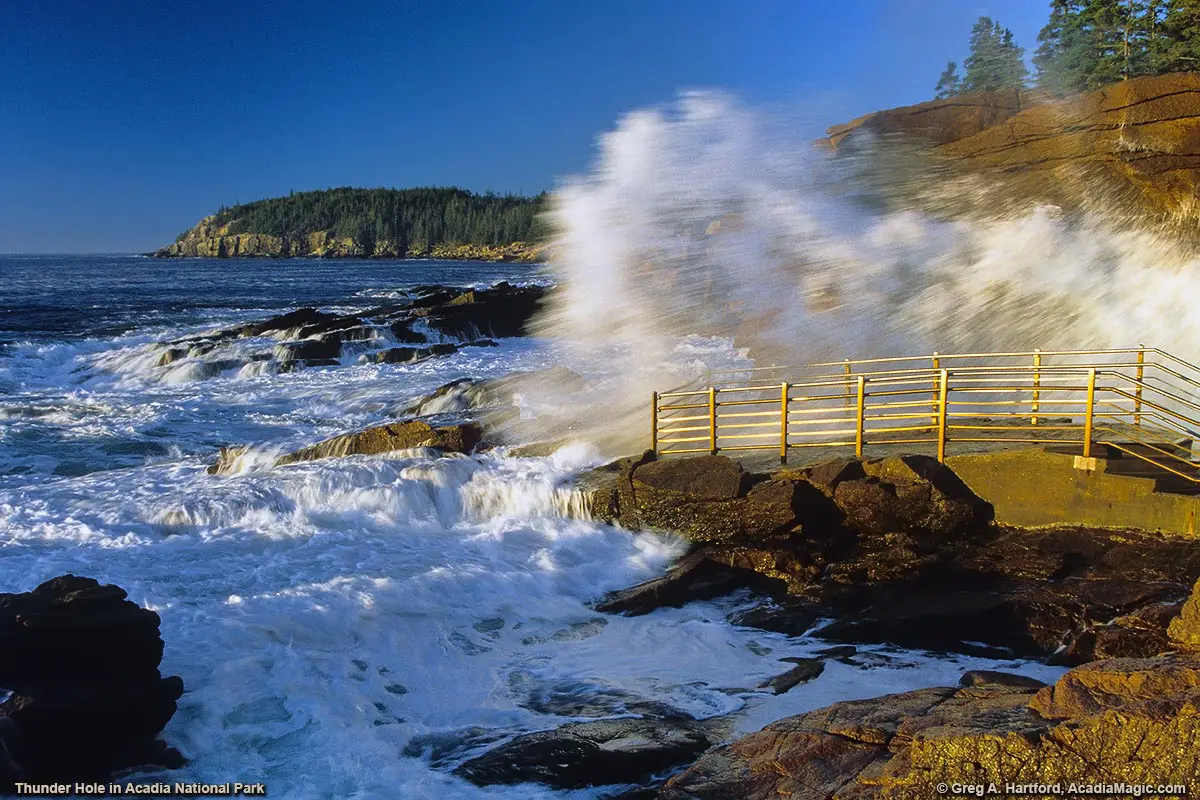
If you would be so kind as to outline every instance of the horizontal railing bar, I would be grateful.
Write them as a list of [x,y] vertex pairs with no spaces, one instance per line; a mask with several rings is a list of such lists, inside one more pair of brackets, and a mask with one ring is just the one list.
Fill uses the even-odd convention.
[[947,424],[947,429],[954,430],[991,430],[1014,431],[1025,430],[1048,431],[1083,430],[1083,425],[1073,425],[1059,426],[1038,424],[1036,425],[1006,425],[1002,426],[990,425],[977,425]]
[[928,424],[921,426],[899,426],[871,427],[865,428],[865,432],[872,435],[893,432],[904,432],[923,431],[932,430]]
[[679,422],[686,422],[702,420],[708,420],[709,416],[707,413],[703,415],[679,416],[664,417],[660,416],[660,420],[666,421],[674,423]]
[[[1155,443],[1147,442],[1138,439],[1134,436],[1134,442],[1150,449],[1165,457],[1186,463],[1191,463],[1175,454],[1163,450],[1157,447]],[[1118,447],[1118,443],[1101,442],[1104,444],[1110,444],[1115,447]],[[1132,455],[1135,453],[1129,453]]]
[[809,431],[795,431],[789,430],[789,436],[804,436],[827,435],[847,435],[856,433],[854,429],[837,429],[833,430]]
[[[806,442],[790,443],[789,447],[799,448],[810,447],[832,447],[855,446],[855,440],[847,440],[845,441],[819,442]],[[847,433],[853,433],[852,430]]]
[[718,419],[731,419],[753,417],[771,417],[778,419],[780,413],[778,409],[780,404],[778,400],[774,404],[777,409],[773,411],[722,413],[718,413]]
[[756,438],[766,438],[764,437],[774,438],[777,442],[779,439],[779,432],[770,432],[772,433],[754,434],[718,434],[718,444],[723,440],[749,439]]
[[762,449],[778,450],[778,444],[774,445],[744,445],[724,447],[720,447],[719,450],[726,451],[764,450]]
[[771,404],[778,408],[781,402],[780,396],[774,398],[770,399],[719,401],[715,404],[718,409],[723,408],[737,407],[755,405]]

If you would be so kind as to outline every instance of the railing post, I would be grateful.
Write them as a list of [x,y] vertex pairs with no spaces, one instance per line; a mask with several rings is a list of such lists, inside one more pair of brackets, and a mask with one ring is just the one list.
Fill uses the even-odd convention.
[[851,400],[852,394],[850,378],[852,375],[852,366],[848,358],[843,361],[845,361],[844,369],[846,378],[845,383],[845,403],[847,410],[851,405]]
[[1033,375],[1032,406],[1031,411],[1031,425],[1037,426],[1038,422],[1038,413],[1040,409],[1040,377],[1041,355],[1040,349],[1034,350],[1033,361],[1034,370]]
[[788,423],[789,401],[789,385],[786,381],[781,383],[781,407],[780,411],[781,415],[780,434],[780,460],[781,464],[786,464],[788,455]]
[[715,456],[718,452],[717,441],[717,434],[716,401],[717,389],[710,386],[708,395],[709,417],[709,432],[710,454]]
[[856,425],[855,453],[857,458],[861,458],[863,454],[864,440],[865,393],[866,376],[859,376],[857,384],[857,402]]
[[944,462],[947,437],[947,401],[949,388],[948,383],[948,370],[942,369],[939,376],[938,421],[938,434],[937,457],[939,462]]
[[[932,388],[933,392],[931,407],[933,414],[931,417],[931,424],[936,425],[938,421],[939,397],[940,390],[938,382],[935,381]],[[935,351],[932,355],[932,368],[937,371],[940,367],[939,353]]]
[[1091,455],[1091,450],[1093,431],[1094,407],[1096,372],[1096,368],[1090,368],[1088,374],[1087,398],[1083,450],[1083,457],[1088,459]]
[[1137,362],[1136,377],[1137,383],[1135,387],[1134,418],[1134,426],[1140,426],[1141,422],[1142,390],[1142,384],[1144,376],[1145,350],[1145,345],[1139,342],[1139,349],[1137,355]]
[[657,391],[652,392],[651,437],[651,451],[657,455],[658,451],[658,415],[659,395]]

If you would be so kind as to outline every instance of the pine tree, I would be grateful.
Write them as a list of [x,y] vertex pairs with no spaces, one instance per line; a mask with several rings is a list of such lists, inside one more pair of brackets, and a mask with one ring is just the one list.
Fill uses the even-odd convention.
[[961,79],[958,73],[958,65],[956,61],[950,59],[946,68],[940,77],[935,88],[935,99],[945,99],[960,94]]
[[1162,18],[1159,24],[1159,38],[1151,53],[1154,74],[1179,71],[1200,71],[1200,0],[1165,0],[1162,5]]
[[964,62],[965,74],[961,84],[961,92],[992,91],[1009,88],[1022,88],[1028,75],[1023,58],[1024,50],[1016,45],[1011,32],[989,17],[980,17],[972,29],[970,41],[970,54]]

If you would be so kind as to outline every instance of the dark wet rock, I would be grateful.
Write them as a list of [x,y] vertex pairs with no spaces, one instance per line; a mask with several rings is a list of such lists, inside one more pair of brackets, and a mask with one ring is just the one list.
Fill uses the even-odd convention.
[[1016,674],[990,670],[971,670],[964,673],[960,678],[959,685],[963,687],[969,687],[993,685],[1024,688],[1037,689],[1044,687],[1045,683],[1036,679]]
[[860,459],[846,458],[825,462],[805,470],[805,476],[810,483],[832,498],[838,484],[846,480],[858,480],[867,477]]
[[431,311],[428,317],[430,327],[447,335],[466,340],[482,337],[500,338],[522,336],[529,321],[540,308],[546,289],[539,286],[516,287],[504,282],[488,289],[466,291],[452,297]]
[[1167,602],[1147,605],[1131,613],[1119,616],[1107,622],[1091,624],[1075,636],[1065,648],[1050,659],[1052,663],[1074,666],[1105,658],[1123,657],[1142,658],[1155,655],[1177,645],[1169,640],[1167,627],[1180,612],[1184,604],[1177,602]]
[[363,318],[352,315],[344,316],[328,316],[313,323],[304,325],[299,328],[296,334],[296,339],[305,339],[333,332],[341,334],[344,340],[353,340],[357,338],[369,338],[368,334],[360,333],[349,333],[350,329],[370,332],[368,328],[363,328]]
[[640,466],[634,475],[634,481],[647,489],[684,495],[696,500],[732,500],[745,496],[751,486],[751,475],[744,470],[739,462],[724,456],[702,456],[688,459],[656,461]]
[[410,347],[396,347],[368,355],[369,360],[375,363],[405,363],[414,361],[418,359],[419,348]]
[[247,446],[228,446],[220,448],[215,464],[210,465],[207,469],[207,474],[224,474],[232,471],[238,459],[247,453],[249,449]]
[[166,366],[189,356],[189,348],[173,347],[164,351],[156,363],[157,366]]
[[490,382],[471,378],[460,378],[447,383],[406,406],[398,414],[402,416],[421,415],[446,411],[464,411],[488,404],[492,400],[488,389]]
[[[797,521],[795,503],[797,495],[795,482],[769,480],[755,486],[752,476],[744,471],[739,462],[723,456],[703,456],[692,459],[653,461],[632,467],[629,472],[632,506],[641,526],[670,530],[698,542],[725,543],[756,540],[795,530]],[[619,509],[623,517],[625,505]]]
[[378,363],[414,363],[438,356],[449,355],[458,351],[460,345],[449,343],[441,343],[419,348],[409,347],[402,347],[392,348],[368,355],[368,360]]
[[688,720],[616,719],[568,724],[554,730],[523,735],[482,755],[467,761],[455,770],[456,774],[478,785],[539,783],[560,789],[571,789],[618,784],[640,783],[660,772],[693,759],[710,746],[711,742],[700,724]]
[[330,360],[338,358],[341,352],[341,341],[304,340],[297,342],[292,342],[279,345],[275,348],[275,359],[281,362],[321,360]]
[[0,791],[12,788],[3,784],[13,780],[33,782],[103,779],[116,770],[142,765],[181,766],[183,758],[156,738],[175,711],[184,686],[178,677],[163,678],[158,669],[163,652],[158,615],[129,601],[123,589],[68,574],[42,584],[30,593],[0,595],[0,685],[10,692],[0,707]]
[[271,318],[262,322],[249,324],[236,329],[237,334],[244,337],[249,337],[298,329],[337,319],[337,315],[324,313],[312,308],[302,308],[291,312]]
[[461,730],[430,733],[415,736],[407,743],[402,752],[405,757],[427,759],[432,767],[439,768],[446,766],[469,751],[497,741],[504,735],[494,729],[473,726]]
[[678,607],[694,600],[703,600],[725,595],[742,588],[748,588],[763,591],[781,591],[784,587],[754,571],[722,564],[710,551],[701,551],[688,556],[675,565],[663,576],[611,594],[595,606],[598,611],[609,613],[623,613],[634,616],[648,613],[660,607]]
[[393,336],[398,342],[406,344],[423,344],[428,341],[428,337],[421,333],[413,331],[411,321],[407,320],[401,320],[391,324],[389,327]]
[[763,604],[731,615],[728,620],[733,624],[794,636],[801,636],[809,632],[827,611],[816,603],[789,599],[780,603]]
[[773,602],[733,615],[732,622],[799,636],[821,619],[832,620],[815,634],[835,642],[879,643],[992,657],[1050,657],[1068,665],[1099,657],[1151,655],[1164,649],[1167,619],[1200,574],[1200,550],[1190,542],[1135,532],[1071,529],[1027,531],[993,525],[989,506],[971,494],[950,470],[929,457],[910,457],[861,462],[845,459],[805,470],[782,470],[773,475],[752,475],[722,456],[658,461],[651,452],[586,473],[575,484],[591,517],[637,529],[656,528],[677,532],[701,544],[681,570],[605,599],[599,609],[643,613],[660,604],[670,605],[747,588],[772,596]]
[[777,695],[785,693],[797,686],[815,679],[821,675],[824,669],[824,660],[817,658],[797,658],[795,659],[783,659],[797,664],[793,668],[764,682],[759,688],[771,689]]
[[479,427],[474,422],[435,428],[422,421],[411,421],[373,427],[352,433],[341,435],[281,457],[276,462],[276,466],[327,458],[343,457],[355,455],[371,455],[419,447],[432,447],[448,452],[468,453],[478,444],[481,434]]

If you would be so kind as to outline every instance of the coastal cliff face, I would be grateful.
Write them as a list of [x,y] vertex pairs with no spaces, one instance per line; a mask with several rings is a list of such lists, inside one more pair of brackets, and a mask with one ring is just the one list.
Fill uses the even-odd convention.
[[1177,73],[1134,79],[1081,95],[1057,99],[1034,93],[1001,92],[973,94],[875,113],[829,130],[824,145],[836,153],[879,136],[902,137],[931,144],[936,162],[951,169],[949,176],[983,176],[981,199],[991,209],[1000,195],[1028,204],[1030,200],[1054,203],[1066,208],[1121,215],[1123,221],[1193,224],[1200,219],[1196,193],[1200,188],[1200,73]]
[[339,237],[326,230],[295,236],[282,236],[260,233],[231,233],[233,222],[217,226],[215,214],[204,218],[181,239],[154,252],[154,257],[249,258],[323,257],[334,258],[433,258],[459,260],[534,262],[543,258],[542,247],[518,241],[504,245],[487,245],[444,243],[428,246],[419,244],[404,246],[387,239],[376,240],[368,246],[352,237]]

